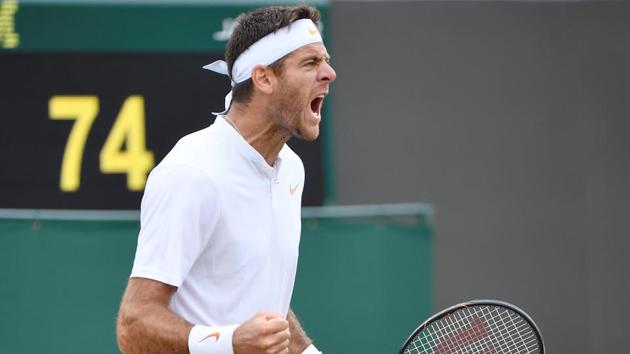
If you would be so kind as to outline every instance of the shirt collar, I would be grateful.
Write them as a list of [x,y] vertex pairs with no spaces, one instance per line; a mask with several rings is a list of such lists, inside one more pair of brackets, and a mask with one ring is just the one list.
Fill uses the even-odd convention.
[[262,155],[246,141],[234,127],[226,121],[224,115],[218,115],[214,123],[222,132],[224,132],[229,139],[230,143],[234,144],[239,153],[255,164],[264,173],[270,176],[275,176],[277,174],[282,162],[282,158],[285,154],[287,148],[286,143],[282,148],[273,166],[270,166]]

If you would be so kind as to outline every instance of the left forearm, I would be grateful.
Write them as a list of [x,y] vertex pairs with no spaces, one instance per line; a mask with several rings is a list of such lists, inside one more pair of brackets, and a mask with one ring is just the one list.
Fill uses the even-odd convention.
[[310,340],[301,326],[297,318],[291,309],[290,309],[287,315],[287,320],[289,324],[289,328],[291,336],[290,338],[289,351],[290,354],[301,354],[308,346],[312,344],[312,341]]

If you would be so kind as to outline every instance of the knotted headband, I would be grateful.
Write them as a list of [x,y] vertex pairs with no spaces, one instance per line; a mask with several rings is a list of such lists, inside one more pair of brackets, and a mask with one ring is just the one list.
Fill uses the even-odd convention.
[[[232,68],[231,83],[232,87],[251,78],[253,68],[257,65],[270,65],[295,50],[306,45],[319,42],[323,42],[320,34],[315,24],[309,19],[300,19],[267,35],[256,42],[246,49],[237,59],[234,63]],[[225,75],[230,76],[228,72],[227,63],[221,59],[202,67],[209,70]],[[230,108],[232,97],[232,90],[225,96],[225,110],[222,112],[212,112],[216,115],[225,114]]]

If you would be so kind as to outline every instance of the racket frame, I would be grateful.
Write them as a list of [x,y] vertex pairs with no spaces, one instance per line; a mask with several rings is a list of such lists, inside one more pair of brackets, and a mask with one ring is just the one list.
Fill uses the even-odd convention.
[[498,300],[486,299],[480,299],[478,300],[472,300],[457,304],[443,310],[435,314],[426,320],[418,327],[414,330],[404,343],[398,353],[399,354],[403,354],[407,346],[411,343],[418,333],[434,322],[439,320],[461,309],[473,306],[497,306],[506,308],[516,313],[525,319],[533,329],[533,331],[537,338],[540,344],[540,354],[545,354],[544,342],[541,334],[539,328],[534,321],[525,311],[510,303]]

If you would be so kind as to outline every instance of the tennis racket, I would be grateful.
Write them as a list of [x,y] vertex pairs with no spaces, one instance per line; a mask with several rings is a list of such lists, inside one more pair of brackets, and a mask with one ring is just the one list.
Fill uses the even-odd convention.
[[400,350],[398,354],[482,354],[544,354],[544,346],[542,337],[538,328],[534,322],[524,311],[513,305],[505,302],[494,300],[473,300],[446,309],[432,316],[413,331]]

